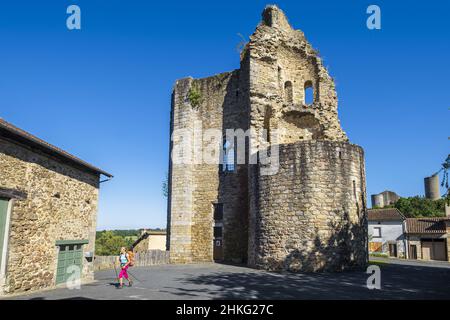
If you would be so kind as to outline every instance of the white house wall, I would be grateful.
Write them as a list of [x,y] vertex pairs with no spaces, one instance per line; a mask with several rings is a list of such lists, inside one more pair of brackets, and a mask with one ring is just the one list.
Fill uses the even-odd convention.
[[[388,254],[389,252],[389,243],[397,243],[397,251],[398,257],[406,257],[405,243],[404,239],[403,227],[403,223],[399,221],[369,221],[368,227],[369,239],[370,242],[382,242],[382,252]],[[381,238],[377,238],[373,237],[374,231],[374,227],[381,227]]]

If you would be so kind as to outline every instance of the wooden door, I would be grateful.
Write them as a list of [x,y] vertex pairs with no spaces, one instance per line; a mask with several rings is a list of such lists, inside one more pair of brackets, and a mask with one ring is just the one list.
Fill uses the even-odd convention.
[[213,249],[213,259],[219,261],[223,260],[223,228],[221,225],[218,225],[214,226],[213,234],[214,238]]
[[389,256],[393,257],[397,257],[397,246],[398,245],[390,243],[392,244],[389,244]]
[[432,249],[433,245],[431,241],[425,241],[423,242],[422,243],[422,259],[425,260],[431,260],[432,254]]
[[410,245],[409,250],[410,248],[410,252],[409,257],[411,259],[417,259],[417,246],[415,245]]
[[76,266],[80,268],[80,274],[81,276],[82,260],[82,244],[72,244],[68,245],[60,245],[60,248],[58,256],[58,263],[57,267],[56,284],[65,283],[72,274],[68,269],[68,268],[72,266]]
[[433,248],[432,255],[431,259],[434,260],[446,261],[446,250],[445,242],[443,241],[435,241],[437,242],[433,242]]
[[213,254],[213,258],[215,261],[219,261],[223,260],[223,252],[222,239],[214,239]]

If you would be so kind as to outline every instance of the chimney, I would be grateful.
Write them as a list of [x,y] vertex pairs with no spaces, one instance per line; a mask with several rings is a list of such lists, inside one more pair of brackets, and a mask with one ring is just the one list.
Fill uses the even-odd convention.
[[450,204],[449,206],[446,202],[445,207],[445,211],[446,217],[450,219]]

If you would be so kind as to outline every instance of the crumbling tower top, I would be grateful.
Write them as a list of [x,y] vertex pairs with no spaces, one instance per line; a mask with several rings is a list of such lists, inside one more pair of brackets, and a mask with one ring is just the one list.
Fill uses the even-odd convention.
[[252,126],[257,132],[264,129],[268,132],[279,132],[278,143],[293,143],[298,141],[315,140],[349,141],[340,124],[337,111],[338,101],[334,81],[323,64],[319,54],[307,40],[303,32],[292,27],[283,11],[274,5],[267,5],[262,13],[262,20],[252,35],[245,49],[245,57],[249,57],[250,91],[250,110]]
[[287,19],[283,11],[280,9],[275,5],[267,5],[263,11],[262,16],[262,21],[266,26],[287,30],[291,30],[292,28]]

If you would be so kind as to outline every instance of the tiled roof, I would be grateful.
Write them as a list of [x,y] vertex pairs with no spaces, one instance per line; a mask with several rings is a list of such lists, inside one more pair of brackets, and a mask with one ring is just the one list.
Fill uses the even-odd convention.
[[0,137],[6,138],[29,146],[68,162],[79,166],[94,172],[95,173],[102,174],[106,176],[111,178],[112,175],[80,159],[57,147],[52,145],[45,141],[15,126],[0,118]]
[[382,209],[369,209],[368,212],[368,220],[371,221],[401,221],[406,220],[404,216],[398,209],[394,208],[386,208]]
[[446,233],[446,221],[450,220],[450,218],[444,217],[432,217],[428,218],[406,218],[406,233],[412,234],[427,233],[427,234]]

